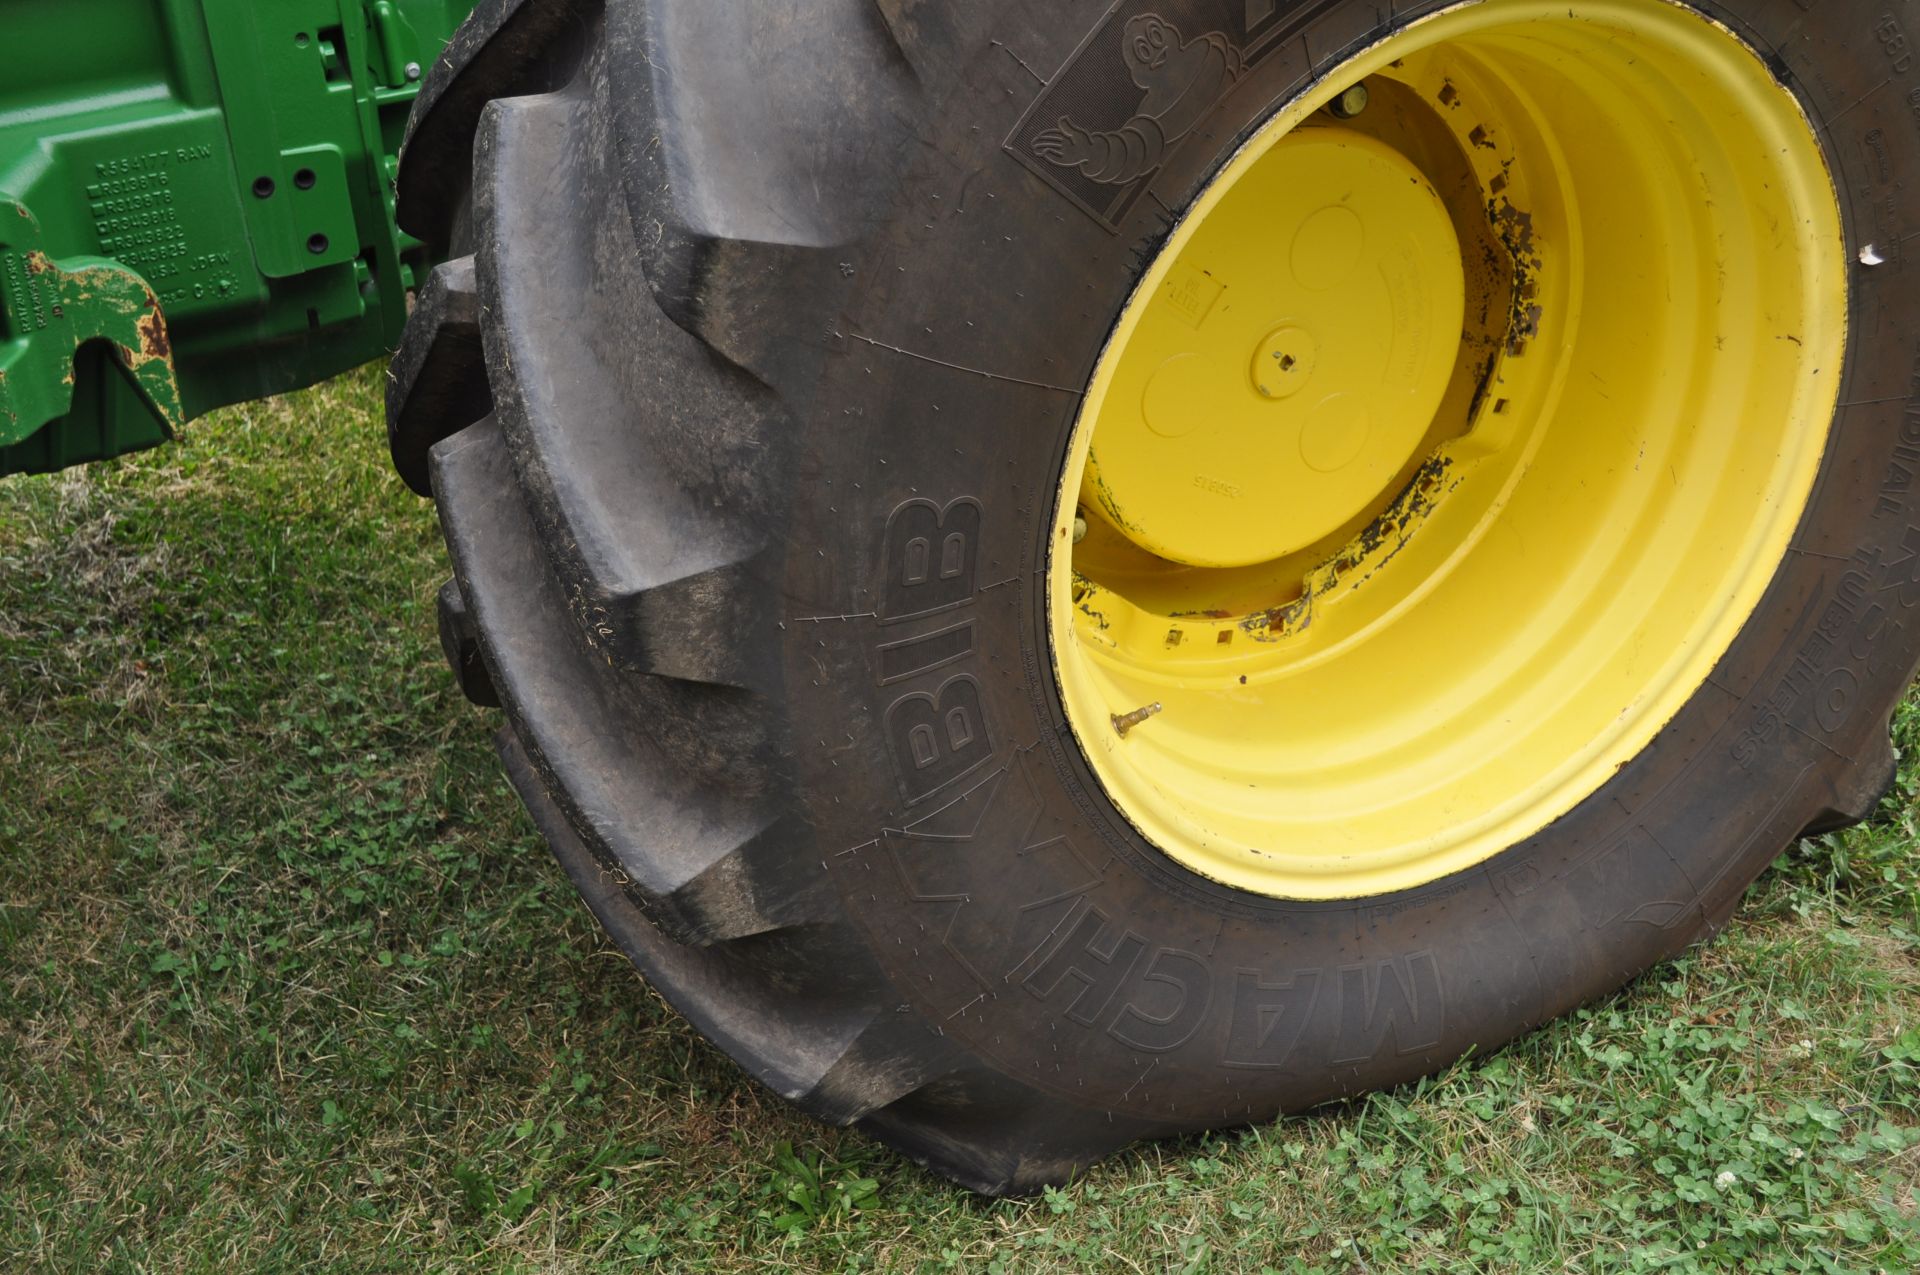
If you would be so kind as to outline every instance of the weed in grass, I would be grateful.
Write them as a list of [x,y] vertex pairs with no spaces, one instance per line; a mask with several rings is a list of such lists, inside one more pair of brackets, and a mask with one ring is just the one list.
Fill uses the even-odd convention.
[[[1267,1126],[1140,1148],[1032,1200],[988,1202],[965,1196],[853,1132],[814,1127],[753,1086],[661,1003],[594,927],[499,778],[486,716],[457,701],[433,638],[433,594],[445,572],[431,513],[387,474],[374,371],[315,390],[216,414],[174,447],[87,471],[0,483],[0,1270],[15,1271],[1153,1271],[1208,1273],[1920,1270],[1920,882],[1911,766],[1875,822],[1789,851],[1718,943],[1511,1047],[1412,1088]],[[1920,757],[1920,713],[1907,706],[1895,721],[1902,756]]]

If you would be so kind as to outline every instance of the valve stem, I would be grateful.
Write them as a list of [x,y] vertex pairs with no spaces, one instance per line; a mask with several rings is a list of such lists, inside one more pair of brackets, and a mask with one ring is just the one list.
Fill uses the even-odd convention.
[[1115,714],[1110,716],[1113,726],[1119,736],[1124,739],[1131,730],[1163,711],[1163,703],[1155,702],[1124,715]]

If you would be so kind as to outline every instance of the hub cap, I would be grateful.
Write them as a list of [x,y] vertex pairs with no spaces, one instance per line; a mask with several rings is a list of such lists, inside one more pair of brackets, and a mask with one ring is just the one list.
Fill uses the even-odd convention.
[[[1304,550],[1354,520],[1398,472],[1423,438],[1451,379],[1464,304],[1463,274],[1454,226],[1440,197],[1411,161],[1377,140],[1347,128],[1299,128],[1278,141],[1239,180],[1235,195],[1197,227],[1168,285],[1143,311],[1108,391],[1111,403],[1084,479],[1106,522],[1143,549],[1170,563],[1202,567],[1245,567]],[[1232,282],[1206,273],[1225,264]]]

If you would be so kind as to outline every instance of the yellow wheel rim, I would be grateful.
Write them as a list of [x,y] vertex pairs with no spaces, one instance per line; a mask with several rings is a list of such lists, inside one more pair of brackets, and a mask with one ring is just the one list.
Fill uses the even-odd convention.
[[1364,897],[1420,886],[1485,861],[1563,816],[1639,753],[1699,690],[1761,601],[1809,499],[1837,401],[1845,342],[1847,262],[1833,182],[1811,122],[1758,56],[1728,30],[1669,0],[1481,0],[1427,18],[1353,59],[1271,120],[1207,186],[1142,280],[1096,369],[1063,473],[1048,584],[1053,658],[1070,725],[1109,797],[1149,841],[1191,870],[1244,890],[1295,900]]

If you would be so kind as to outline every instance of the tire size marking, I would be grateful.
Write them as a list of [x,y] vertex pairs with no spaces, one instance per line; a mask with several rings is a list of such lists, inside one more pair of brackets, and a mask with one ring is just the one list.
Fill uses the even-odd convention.
[[1898,438],[1878,492],[1873,517],[1877,520],[1902,515],[1913,496],[1916,476],[1920,474],[1920,347],[1915,350],[1912,376],[1916,394],[1903,406]]
[[[1750,771],[1785,732],[1801,731],[1792,718],[1803,704],[1810,706],[1811,723],[1829,738],[1839,733],[1847,724],[1858,701],[1860,679],[1854,667],[1870,665],[1875,651],[1907,626],[1908,614],[1920,606],[1920,526],[1908,525],[1897,558],[1878,548],[1857,550],[1824,607],[1816,607],[1818,618],[1771,692],[1756,704],[1752,721],[1731,747],[1730,758],[1744,771]],[[1845,663],[1829,664],[1836,656]]]
[[[1795,711],[1809,705],[1811,724],[1829,738],[1844,730],[1859,702],[1861,679],[1856,669],[1871,665],[1876,648],[1907,626],[1908,614],[1920,607],[1920,526],[1907,524],[1895,556],[1880,548],[1860,548],[1853,553],[1823,602],[1816,599],[1807,610],[1817,618],[1770,693],[1758,701],[1748,726],[1730,748],[1731,759],[1744,771],[1751,771],[1785,733],[1801,729],[1792,719]],[[1908,515],[1920,470],[1920,347],[1916,347],[1913,363],[1914,396],[1902,404],[1899,425],[1871,515],[1877,522]]]
[[[1880,550],[1861,550],[1851,559],[1824,606],[1815,603],[1808,614],[1818,616],[1770,693],[1757,701],[1752,720],[1729,750],[1732,761],[1744,771],[1749,771],[1772,751],[1780,737],[1796,728],[1791,721],[1797,707],[1812,697],[1821,728],[1830,735],[1842,725],[1851,700],[1842,695],[1836,713],[1834,696],[1844,688],[1834,680],[1838,673],[1849,686],[1856,681],[1846,666],[1831,671],[1823,666],[1838,652],[1852,661],[1869,657],[1873,642],[1883,636],[1887,618],[1886,608],[1870,600],[1875,578],[1902,564],[1884,564]],[[1920,563],[1920,559],[1910,557],[1901,561]],[[1918,595],[1904,606],[1920,603]],[[1881,584],[1882,591],[1898,585]]]

